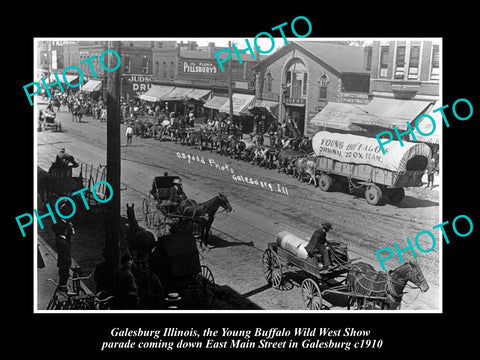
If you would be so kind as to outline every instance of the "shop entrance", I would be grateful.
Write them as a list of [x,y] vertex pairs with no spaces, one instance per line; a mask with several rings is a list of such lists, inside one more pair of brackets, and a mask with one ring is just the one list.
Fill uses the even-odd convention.
[[305,123],[305,108],[304,106],[300,107],[296,106],[286,106],[286,119],[288,119],[290,115],[292,119],[292,120],[297,126],[298,129],[300,133],[300,135],[304,135]]

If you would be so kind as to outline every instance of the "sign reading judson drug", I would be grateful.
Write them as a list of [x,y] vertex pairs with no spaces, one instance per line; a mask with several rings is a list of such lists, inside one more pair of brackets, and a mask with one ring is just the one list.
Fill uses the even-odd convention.
[[137,97],[150,89],[152,80],[153,80],[153,75],[133,74],[123,75],[124,80],[122,88],[125,91],[131,90]]

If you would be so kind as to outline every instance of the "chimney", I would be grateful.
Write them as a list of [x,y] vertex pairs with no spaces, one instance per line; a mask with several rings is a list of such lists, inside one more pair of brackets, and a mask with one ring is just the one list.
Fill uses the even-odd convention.
[[214,57],[215,47],[215,43],[213,42],[209,42],[208,45],[208,54],[210,59],[213,59]]

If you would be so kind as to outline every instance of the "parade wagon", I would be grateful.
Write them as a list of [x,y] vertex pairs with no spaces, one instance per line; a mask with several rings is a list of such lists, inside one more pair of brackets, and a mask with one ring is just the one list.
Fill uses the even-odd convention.
[[56,119],[56,114],[52,111],[44,109],[45,110],[40,110],[39,115],[39,130],[44,131],[49,130],[47,129],[52,129],[58,132],[62,131],[61,123],[57,120]]
[[345,185],[351,193],[358,189],[364,190],[364,194],[368,203],[374,205],[379,204],[384,196],[393,204],[398,203],[405,197],[405,187],[417,187],[422,185],[422,179],[431,156],[431,150],[427,144],[412,142],[404,142],[392,141],[384,146],[387,154],[383,154],[376,139],[356,135],[333,133],[322,131],[314,135],[312,142],[312,146],[317,159],[316,175],[319,180],[319,188],[324,191],[329,191],[335,180]]
[[349,258],[347,246],[340,242],[328,242],[327,247],[332,265],[325,266],[309,256],[305,248],[307,241],[286,231],[277,234],[276,242],[270,242],[263,255],[262,260],[266,281],[275,289],[286,289],[285,275],[291,269],[300,270],[303,274],[301,283],[290,277],[289,282],[300,286],[303,304],[309,310],[321,310],[326,308],[323,304],[323,299],[327,298],[332,305],[349,308],[354,305],[358,310],[369,309],[395,310],[399,309],[407,282],[411,282],[423,292],[428,291],[428,285],[418,264],[414,261],[406,262],[395,269],[385,272],[377,271],[369,264]]
[[181,217],[178,213],[177,208],[180,202],[186,197],[183,191],[181,178],[177,176],[156,176],[153,181],[151,191],[150,189],[148,198],[143,198],[142,209],[145,222],[148,228],[155,230],[158,237],[169,233],[171,227],[176,225]]
[[341,243],[331,243],[333,247],[329,249],[330,257],[332,261],[332,265],[327,267],[319,264],[317,260],[309,257],[305,248],[308,242],[293,234],[283,231],[277,234],[276,242],[270,242],[262,257],[262,262],[266,279],[273,288],[282,289],[284,285],[284,276],[291,268],[300,270],[304,273],[303,280],[299,282],[292,280],[295,284],[300,286],[303,304],[308,310],[321,310],[323,305],[322,292],[325,288],[341,285],[345,282],[346,274],[351,263],[348,256],[346,245]]

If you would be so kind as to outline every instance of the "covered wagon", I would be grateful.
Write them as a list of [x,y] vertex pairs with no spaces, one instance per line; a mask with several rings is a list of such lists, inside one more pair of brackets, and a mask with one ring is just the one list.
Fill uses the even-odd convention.
[[386,153],[383,153],[376,139],[355,135],[334,133],[322,131],[314,135],[311,143],[315,154],[318,158],[317,165],[317,174],[319,178],[319,185],[322,190],[328,191],[335,180],[347,184],[351,192],[355,189],[361,188],[365,190],[365,198],[369,204],[377,205],[385,195],[391,203],[398,204],[405,196],[404,188],[422,186],[422,177],[432,156],[429,146],[423,143],[411,142],[403,142],[403,146],[397,141],[392,141],[384,146]]

